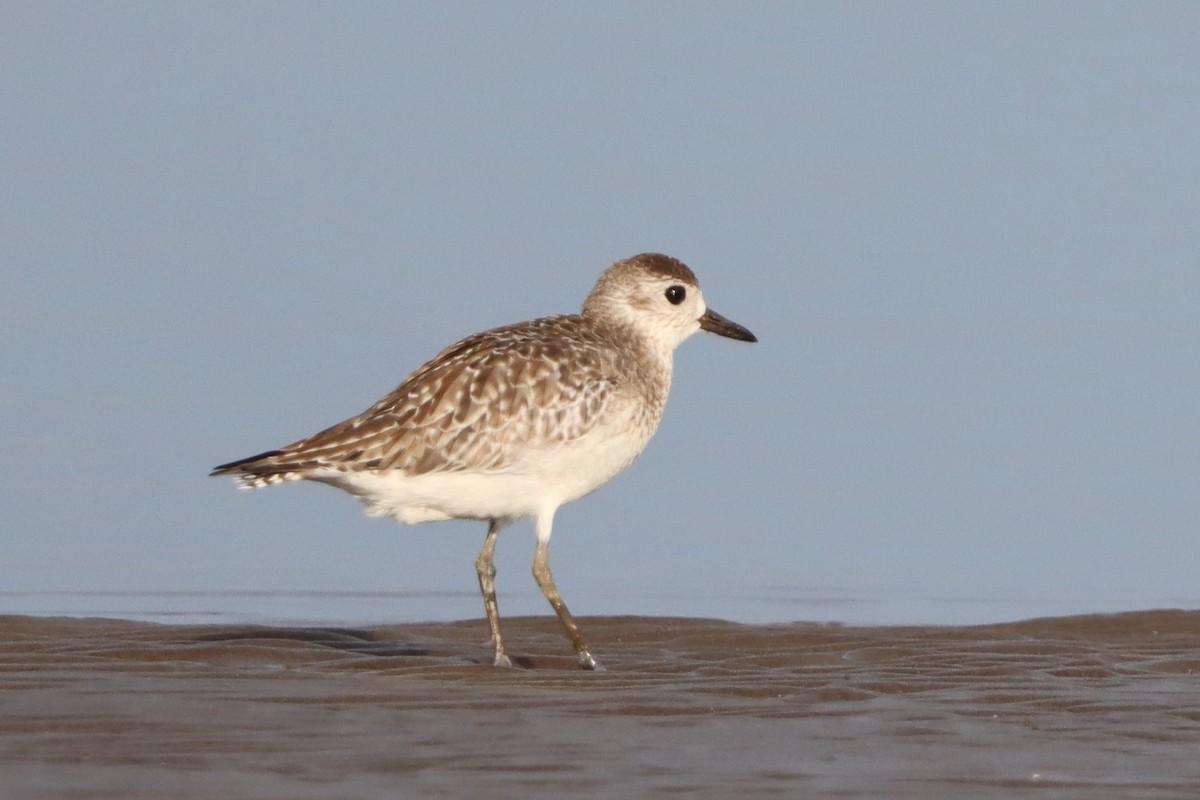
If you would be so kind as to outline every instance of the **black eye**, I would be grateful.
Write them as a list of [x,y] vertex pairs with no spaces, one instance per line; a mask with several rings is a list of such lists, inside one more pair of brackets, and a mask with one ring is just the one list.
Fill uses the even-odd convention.
[[672,285],[666,289],[665,294],[666,299],[673,305],[678,305],[686,298],[686,290],[684,286],[678,285]]

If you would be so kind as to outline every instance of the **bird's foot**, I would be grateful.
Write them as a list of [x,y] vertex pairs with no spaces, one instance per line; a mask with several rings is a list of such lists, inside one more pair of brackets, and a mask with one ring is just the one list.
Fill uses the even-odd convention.
[[606,671],[604,667],[596,661],[589,651],[585,650],[579,650],[578,656],[581,667],[588,670],[601,672]]

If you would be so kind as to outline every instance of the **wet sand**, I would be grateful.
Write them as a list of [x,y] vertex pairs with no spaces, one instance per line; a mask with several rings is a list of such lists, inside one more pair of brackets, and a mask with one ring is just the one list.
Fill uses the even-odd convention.
[[889,797],[1200,798],[1200,612],[1152,611],[955,628],[747,625],[700,619],[625,617],[580,620],[606,673],[579,671],[553,618],[507,619],[506,636],[522,667],[498,670],[489,664],[486,624],[481,620],[354,629],[163,625],[102,619],[0,617],[0,796],[13,799],[272,798],[521,797]]

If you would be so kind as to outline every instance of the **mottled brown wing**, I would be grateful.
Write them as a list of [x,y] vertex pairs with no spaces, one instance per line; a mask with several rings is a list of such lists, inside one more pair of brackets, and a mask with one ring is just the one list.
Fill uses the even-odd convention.
[[600,337],[574,316],[545,318],[482,333],[449,346],[365,412],[307,438],[261,456],[224,466],[255,475],[262,482],[285,480],[318,468],[400,470],[411,474],[463,470],[502,471],[515,466],[519,450],[568,442],[586,434],[601,420],[620,380]]

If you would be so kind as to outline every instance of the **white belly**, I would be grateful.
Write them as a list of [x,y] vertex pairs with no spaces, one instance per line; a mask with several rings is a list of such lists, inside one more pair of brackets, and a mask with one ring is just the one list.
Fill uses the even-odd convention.
[[598,433],[556,448],[531,452],[517,464],[503,471],[481,472],[433,472],[413,475],[398,471],[318,471],[311,479],[331,484],[359,497],[368,515],[391,517],[404,524],[451,519],[513,519],[538,515],[590,493],[630,465],[644,447],[651,433],[605,436]]

